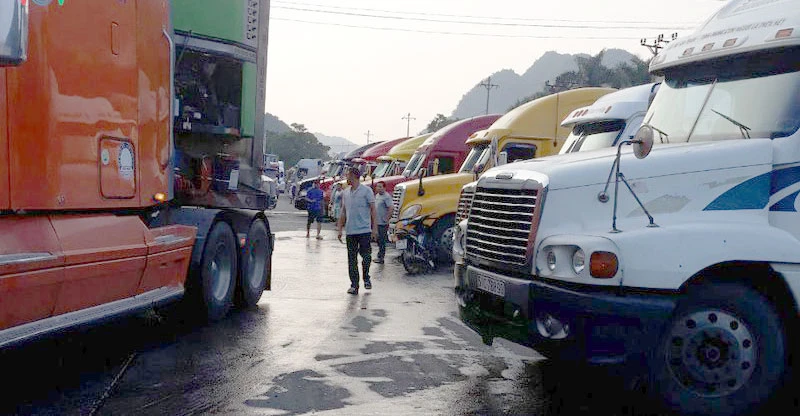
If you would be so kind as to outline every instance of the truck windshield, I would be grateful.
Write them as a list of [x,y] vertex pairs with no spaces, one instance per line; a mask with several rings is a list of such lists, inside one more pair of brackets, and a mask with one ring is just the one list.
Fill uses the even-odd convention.
[[600,122],[580,124],[575,126],[559,152],[561,154],[593,150],[613,146],[620,133],[625,127],[626,124],[624,120],[610,120]]
[[394,162],[390,161],[380,161],[376,168],[375,168],[373,173],[374,173],[375,178],[380,178],[384,177],[389,168],[392,164]]
[[475,166],[479,164],[485,164],[491,152],[488,143],[475,145],[471,150],[459,171],[461,173],[472,173]]
[[417,175],[418,170],[425,158],[426,154],[424,153],[415,153],[409,161],[404,171],[403,171],[402,175],[406,177],[413,177]]
[[791,136],[800,126],[800,48],[787,48],[778,53],[760,53],[680,68],[666,75],[666,79],[656,97],[645,118],[645,123],[659,130],[655,137],[656,143],[695,142],[750,138],[774,138]]

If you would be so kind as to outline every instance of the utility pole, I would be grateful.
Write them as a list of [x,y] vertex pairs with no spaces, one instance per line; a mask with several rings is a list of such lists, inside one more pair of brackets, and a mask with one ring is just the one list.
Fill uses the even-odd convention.
[[369,144],[370,140],[370,138],[372,135],[369,130],[365,133],[365,135],[367,138],[367,144]]
[[664,48],[663,44],[664,45],[670,42],[675,40],[677,37],[677,33],[671,33],[671,40],[665,40],[663,34],[659,34],[651,44],[647,44],[647,38],[642,38],[640,41],[640,45],[648,48],[654,56],[657,56],[659,50]]
[[407,120],[407,132],[406,137],[410,137],[410,121],[412,120],[416,120],[416,118],[412,117],[411,116],[410,112],[405,116],[400,119]]
[[490,92],[491,88],[494,88],[499,86],[499,85],[491,83],[491,77],[488,77],[486,81],[480,84],[480,86],[484,87],[487,89],[486,102],[486,107],[485,114],[489,115],[488,114],[489,108],[489,102]]

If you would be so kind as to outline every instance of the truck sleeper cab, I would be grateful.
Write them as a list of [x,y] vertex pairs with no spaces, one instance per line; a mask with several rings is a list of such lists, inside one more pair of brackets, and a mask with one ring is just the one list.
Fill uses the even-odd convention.
[[[800,283],[800,229],[797,214],[800,154],[800,1],[756,2],[730,1],[691,36],[671,43],[651,64],[651,72],[665,77],[632,146],[655,142],[652,152],[640,161],[623,142],[620,159],[615,149],[573,154],[493,169],[478,181],[474,204],[514,200],[519,208],[498,215],[521,224],[513,230],[487,234],[506,249],[496,253],[482,251],[470,237],[481,224],[467,220],[464,274],[456,276],[462,319],[487,339],[499,335],[533,347],[551,357],[600,363],[644,363],[649,390],[682,414],[738,414],[755,412],[780,391],[798,347],[790,335],[797,330]],[[614,162],[631,188],[616,182],[609,172]]]
[[[193,121],[221,117],[229,124],[208,131],[206,123],[185,122],[176,112],[174,83],[184,75],[176,60],[175,38],[184,26],[173,28],[172,20],[189,10],[165,1],[153,1],[68,4],[8,1],[0,5],[3,26],[0,37],[0,275],[0,348],[42,336],[143,310],[187,296],[199,301],[197,312],[211,320],[222,319],[236,299],[251,307],[269,286],[272,239],[267,222],[261,211],[238,209],[238,200],[214,209],[184,206],[177,198],[197,196],[184,193],[178,178],[179,155],[192,152],[178,143],[194,134],[242,136],[242,132],[257,138],[262,119],[244,117],[240,108],[224,113],[219,106],[206,111],[187,105]],[[230,169],[222,169],[215,178],[210,156],[200,166],[207,193],[216,193],[220,184],[252,187],[251,202],[255,203],[261,173],[246,167],[263,158],[260,153],[234,160],[242,170],[238,182]],[[266,36],[266,21],[258,22],[258,16],[266,16],[268,1],[252,10],[254,35]],[[208,59],[222,58],[214,51],[223,43],[204,39],[203,52]],[[263,98],[263,88],[245,91],[233,89],[244,96]],[[255,86],[260,77],[255,69],[246,80]],[[239,194],[234,188],[222,191],[233,201]],[[190,43],[185,55],[197,57],[194,43]],[[252,61],[265,55],[252,46]],[[216,157],[220,149],[211,147],[205,150]]]

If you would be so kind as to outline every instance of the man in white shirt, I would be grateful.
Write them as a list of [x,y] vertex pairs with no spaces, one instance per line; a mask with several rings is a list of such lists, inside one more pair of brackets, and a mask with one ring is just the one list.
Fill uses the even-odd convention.
[[348,254],[348,266],[351,285],[346,293],[357,294],[359,289],[358,255],[360,254],[362,259],[362,268],[364,288],[368,290],[372,288],[369,273],[371,258],[371,239],[377,238],[377,223],[374,194],[371,188],[360,183],[360,172],[358,168],[350,167],[347,173],[347,182],[351,187],[343,192],[342,209],[337,223],[338,237],[341,241],[343,225],[345,229]]

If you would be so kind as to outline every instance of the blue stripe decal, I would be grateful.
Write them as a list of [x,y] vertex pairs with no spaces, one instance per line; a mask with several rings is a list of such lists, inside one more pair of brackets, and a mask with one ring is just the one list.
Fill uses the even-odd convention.
[[800,190],[789,195],[770,207],[770,211],[789,212],[798,212],[795,208],[795,201],[800,194]]
[[771,191],[771,195],[773,195],[781,190],[798,182],[800,182],[800,166],[792,167],[771,172],[773,173]]
[[762,209],[768,204],[773,173],[769,172],[745,181],[733,187],[718,197],[703,209],[704,211],[719,210],[733,210],[756,209]]
[[[800,166],[788,168],[773,171],[754,177],[735,186],[718,197],[706,207],[703,211],[720,210],[763,209],[768,204],[770,196],[790,186],[800,182]],[[796,212],[793,201],[799,196],[797,192],[784,198],[769,208],[771,211]]]

